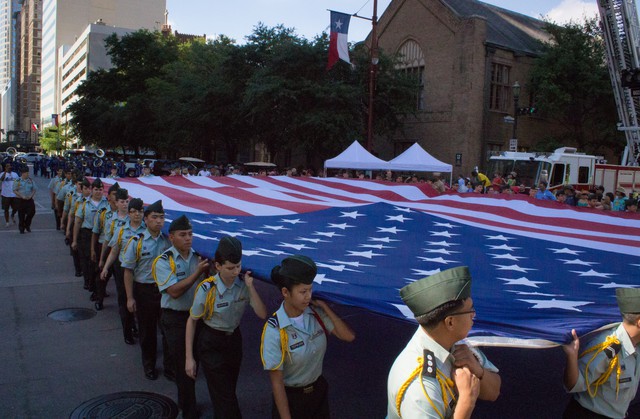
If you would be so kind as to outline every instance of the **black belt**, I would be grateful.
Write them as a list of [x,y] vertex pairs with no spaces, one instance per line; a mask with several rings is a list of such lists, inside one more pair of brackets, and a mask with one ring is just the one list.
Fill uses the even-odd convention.
[[205,330],[214,335],[219,336],[230,336],[234,334],[237,330],[237,328],[230,332],[226,331],[219,330],[208,326],[209,327],[204,328]]
[[162,308],[162,310],[163,312],[179,314],[189,313],[189,310],[178,310],[167,308]]
[[285,386],[285,388],[286,392],[291,393],[298,394],[302,393],[303,394],[309,394],[314,392],[317,386],[318,382],[322,377],[322,376],[312,383],[308,385],[299,387],[291,387]]
[[143,283],[135,281],[134,280],[134,284],[135,286],[146,287],[152,287],[157,288],[157,284],[153,283]]

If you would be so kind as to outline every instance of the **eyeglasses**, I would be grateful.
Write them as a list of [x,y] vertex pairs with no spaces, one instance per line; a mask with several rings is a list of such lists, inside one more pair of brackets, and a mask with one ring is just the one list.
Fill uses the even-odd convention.
[[475,318],[476,310],[477,309],[473,308],[472,309],[467,311],[457,312],[449,314],[449,316],[464,315],[473,314],[473,315]]

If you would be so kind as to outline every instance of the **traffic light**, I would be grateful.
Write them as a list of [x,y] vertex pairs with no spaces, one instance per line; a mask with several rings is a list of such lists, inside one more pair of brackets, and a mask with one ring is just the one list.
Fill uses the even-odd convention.
[[518,115],[523,116],[532,116],[537,114],[538,110],[538,108],[534,106],[530,106],[532,107],[524,107],[518,108],[517,113]]
[[622,87],[627,88],[631,88],[635,89],[640,88],[640,69],[626,69],[621,71],[621,83]]

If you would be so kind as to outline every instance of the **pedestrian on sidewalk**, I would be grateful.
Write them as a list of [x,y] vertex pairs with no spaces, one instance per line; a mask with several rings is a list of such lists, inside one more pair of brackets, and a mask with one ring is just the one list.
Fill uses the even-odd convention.
[[29,175],[29,170],[27,169],[22,171],[20,178],[19,178],[13,182],[13,191],[19,201],[18,206],[19,228],[21,234],[24,234],[26,229],[27,232],[31,232],[31,222],[36,212],[33,198],[37,190],[37,186],[33,180]]

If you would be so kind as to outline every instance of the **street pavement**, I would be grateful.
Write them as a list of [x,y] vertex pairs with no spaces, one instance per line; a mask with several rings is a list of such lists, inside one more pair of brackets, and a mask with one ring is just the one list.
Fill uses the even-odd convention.
[[[31,233],[20,235],[16,226],[5,228],[3,219],[0,225],[0,359],[0,418],[66,418],[82,403],[95,397],[126,391],[145,391],[164,395],[176,400],[176,385],[162,376],[161,352],[158,362],[160,377],[156,382],[145,379],[141,364],[139,347],[126,345],[123,341],[117,309],[115,285],[111,280],[107,289],[111,296],[105,300],[105,308],[87,321],[61,322],[47,317],[53,311],[68,308],[94,309],[88,292],[84,290],[82,278],[75,278],[71,259],[61,232],[56,230],[46,188],[48,180],[37,176],[36,214]],[[386,380],[388,371],[395,358],[415,331],[413,324],[383,317],[358,308],[335,305],[333,309],[349,323],[356,333],[356,342],[349,344],[331,338],[324,364],[324,374],[330,384],[330,402],[334,418],[383,418],[386,414]],[[563,355],[561,349],[529,350],[497,348],[485,348],[485,353],[502,372],[502,393],[497,403],[478,402],[474,418],[558,418],[569,399],[562,387]],[[263,322],[248,309],[241,326],[244,345],[243,362],[237,391],[243,416],[247,418],[268,418],[271,411],[271,392],[267,373],[262,370],[259,352],[259,343]],[[197,379],[197,398],[203,417],[211,417],[213,412],[202,372]],[[274,286],[260,282],[258,289],[270,311],[276,311],[280,301]]]

